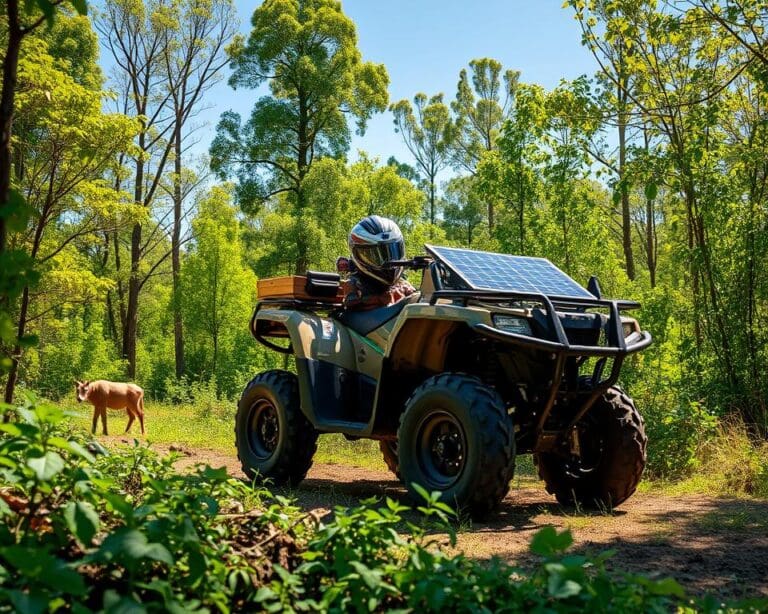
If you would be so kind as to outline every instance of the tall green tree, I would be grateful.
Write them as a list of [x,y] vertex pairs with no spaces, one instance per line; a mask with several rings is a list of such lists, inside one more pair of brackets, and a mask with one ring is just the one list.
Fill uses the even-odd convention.
[[483,201],[478,198],[478,192],[475,188],[473,178],[468,176],[455,177],[448,181],[445,188],[443,209],[444,215],[444,223],[449,239],[456,240],[468,247],[474,247],[477,237],[477,230],[484,220],[483,209]]
[[[15,175],[16,183],[32,213],[30,223],[9,237],[11,246],[22,251],[44,276],[60,267],[60,255],[73,242],[105,228],[114,227],[125,204],[120,195],[109,189],[102,179],[103,171],[128,147],[137,126],[122,115],[103,114],[100,72],[96,63],[97,51],[89,20],[82,18],[63,18],[56,34],[67,33],[69,40],[63,45],[60,37],[35,37],[27,41],[25,54],[19,63],[19,76],[22,87],[16,99],[18,124],[22,127],[14,144]],[[34,297],[28,283],[23,289],[15,317],[16,335],[20,340],[25,336],[29,322],[37,317],[31,310]],[[22,343],[17,343],[13,349],[13,363],[5,386],[5,398],[11,403],[18,375]],[[69,290],[74,296],[70,299],[62,297],[61,303],[76,301],[78,293],[87,296],[79,281],[79,271],[69,271]],[[77,64],[51,54],[67,48],[77,58]]]
[[271,94],[258,100],[248,120],[244,124],[239,115],[230,111],[223,114],[210,149],[213,169],[223,178],[235,177],[237,181],[236,198],[246,212],[255,213],[265,201],[285,192],[295,221],[296,257],[294,271],[306,270],[311,245],[307,230],[312,222],[306,218],[308,202],[302,185],[314,162],[323,156],[342,157],[348,150],[351,134],[348,118],[355,118],[358,133],[362,134],[371,115],[386,109],[388,78],[385,66],[362,61],[354,23],[345,15],[338,0],[267,0],[253,12],[251,33],[246,43],[232,49],[232,74],[229,84],[234,88],[256,89],[267,82]]
[[[542,161],[544,154],[544,135],[547,125],[546,93],[540,85],[519,84],[516,91],[514,119],[506,122],[499,144],[498,155],[486,154],[479,167],[477,187],[487,194],[504,202],[506,206],[502,211],[499,227],[495,233],[504,248],[522,254],[530,253],[527,233],[531,214],[541,187]],[[498,163],[503,162],[506,168],[500,169]]]
[[393,104],[390,109],[394,117],[395,130],[401,135],[406,146],[414,158],[417,167],[424,176],[428,188],[429,221],[431,225],[435,225],[437,218],[437,209],[436,178],[440,171],[448,166],[453,132],[448,106],[443,102],[443,94],[438,94],[428,98],[426,94],[419,93],[414,96],[413,103],[405,99]]
[[[458,168],[463,169],[474,175],[485,152],[497,151],[497,141],[501,134],[504,122],[510,119],[514,108],[514,99],[520,73],[512,69],[504,70],[501,63],[491,58],[472,59],[469,64],[471,75],[464,68],[460,73],[455,100],[450,103],[454,116],[454,133],[451,145],[453,162]],[[489,232],[493,232],[495,221],[493,200],[487,200],[487,216]]]
[[[747,421],[765,429],[764,379],[756,380],[754,374],[765,369],[765,355],[749,348],[751,343],[765,335],[754,317],[762,309],[761,286],[749,269],[756,264],[754,248],[760,243],[760,227],[746,221],[760,215],[765,202],[761,194],[762,170],[751,155],[739,160],[753,146],[743,147],[744,140],[760,147],[760,131],[754,123],[754,112],[743,112],[743,100],[753,88],[764,91],[761,80],[742,79],[751,73],[757,56],[748,53],[736,36],[725,36],[719,20],[703,18],[701,10],[687,10],[691,5],[661,4],[645,0],[625,0],[605,5],[606,15],[596,11],[595,2],[571,2],[585,34],[585,43],[601,58],[605,44],[620,37],[633,48],[632,56],[626,58],[627,68],[637,77],[640,87],[630,92],[630,100],[660,139],[659,149],[665,159],[664,187],[675,196],[670,209],[679,224],[669,225],[671,250],[679,267],[678,275],[684,279],[683,295],[687,304],[681,318],[684,323],[681,359],[692,384],[691,394],[704,395],[724,409],[738,410]],[[723,172],[743,164],[741,178],[749,177],[755,190]],[[654,197],[656,185],[649,185],[648,196]],[[743,240],[759,242],[746,248]],[[750,314],[746,321],[733,314]],[[754,208],[752,214],[745,213],[745,206]]]
[[224,367],[241,331],[243,319],[252,308],[255,297],[256,277],[244,264],[240,225],[228,189],[217,185],[201,199],[196,217],[192,221],[193,242],[185,261],[182,276],[182,286],[185,298],[184,306],[197,375],[206,380],[213,376],[220,382],[224,379]]
[[[8,250],[7,237],[9,228],[22,227],[26,224],[29,212],[19,191],[12,188],[13,162],[12,142],[16,92],[18,88],[18,66],[23,40],[45,23],[50,27],[60,6],[65,4],[64,0],[39,0],[24,2],[21,6],[18,0],[7,0],[0,11],[3,17],[2,23],[4,46],[2,60],[2,89],[0,93],[0,343],[18,343],[9,311],[11,304],[36,277],[29,260],[22,251]],[[87,0],[70,0],[70,4],[81,14],[87,13]],[[6,371],[15,364],[7,357],[0,357],[0,371]]]
[[165,36],[163,61],[167,78],[166,84],[170,95],[169,105],[174,117],[173,146],[173,167],[171,200],[173,204],[173,223],[171,235],[171,257],[174,295],[173,304],[174,326],[174,345],[176,377],[180,378],[184,372],[184,342],[180,287],[182,231],[184,223],[184,201],[194,190],[196,181],[185,181],[190,175],[183,170],[184,144],[188,135],[187,124],[199,111],[202,97],[221,77],[222,72],[227,63],[225,48],[236,32],[237,26],[235,7],[230,0],[177,0],[170,5],[169,15],[172,27],[164,30]]
[[[141,294],[150,278],[169,256],[178,288],[182,219],[182,202],[186,194],[181,166],[185,125],[198,110],[202,97],[225,65],[223,50],[235,29],[231,2],[224,0],[152,0],[144,3],[131,0],[107,0],[96,21],[96,26],[116,66],[115,74],[121,111],[140,119],[141,129],[136,138],[137,154],[132,159],[132,174],[123,181],[133,191],[135,207],[146,214],[144,223],[135,223],[131,232],[126,290],[123,286],[123,265],[116,245],[114,253],[118,277],[119,310],[122,329],[121,350],[128,363],[128,377],[135,377]],[[173,161],[171,212],[161,212],[162,187]],[[183,366],[181,319],[176,308],[176,324],[177,370]]]

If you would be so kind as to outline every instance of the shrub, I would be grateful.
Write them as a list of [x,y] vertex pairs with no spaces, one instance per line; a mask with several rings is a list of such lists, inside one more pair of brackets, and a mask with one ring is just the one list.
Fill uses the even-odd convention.
[[174,456],[162,458],[140,445],[109,452],[71,431],[60,408],[30,402],[15,410],[17,420],[0,426],[0,611],[153,611],[172,612],[264,610],[271,611],[369,611],[391,609],[428,612],[523,611],[668,611],[680,607],[713,612],[722,606],[711,600],[693,604],[675,581],[607,573],[608,553],[591,558],[566,554],[573,538],[548,526],[535,535],[530,546],[541,562],[531,570],[522,570],[496,560],[486,564],[443,552],[438,535],[449,532],[451,510],[425,491],[418,521],[401,505],[388,499],[382,506],[371,500],[349,510],[338,507],[331,522],[321,523],[286,500],[227,476],[225,470],[197,466],[192,473],[181,475],[173,469]]
[[741,420],[734,418],[721,420],[716,428],[714,436],[705,443],[700,451],[701,467],[699,472],[712,491],[727,494],[737,494],[742,493],[762,497],[768,497],[768,443],[756,439]]

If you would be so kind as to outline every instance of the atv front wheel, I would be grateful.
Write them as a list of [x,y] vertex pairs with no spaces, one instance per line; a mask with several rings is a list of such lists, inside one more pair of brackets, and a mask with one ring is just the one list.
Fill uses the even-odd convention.
[[250,478],[269,479],[276,485],[296,485],[305,477],[312,463],[312,458],[316,450],[318,434],[301,412],[297,377],[291,373],[279,370],[272,370],[257,375],[246,387],[238,404],[235,429],[236,445],[243,472]]
[[380,440],[379,445],[384,461],[390,471],[400,480],[401,478],[399,467],[398,448],[397,441],[384,440]]
[[577,425],[580,455],[566,456],[550,453],[539,453],[534,455],[534,461],[549,493],[555,495],[559,503],[566,505],[578,505],[594,509],[609,509],[626,501],[635,492],[645,466],[647,440],[642,419],[633,402],[621,389],[612,386],[598,400]]
[[413,484],[419,484],[428,491],[439,491],[441,501],[468,511],[474,518],[481,518],[497,507],[507,493],[514,471],[515,445],[512,421],[499,394],[476,377],[461,374],[445,373],[430,378],[414,391],[401,418],[398,433],[399,468],[402,479],[415,499],[416,494]]

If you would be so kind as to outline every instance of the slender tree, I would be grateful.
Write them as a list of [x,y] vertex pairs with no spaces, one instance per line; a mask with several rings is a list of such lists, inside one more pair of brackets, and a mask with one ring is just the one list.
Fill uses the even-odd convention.
[[236,197],[244,211],[255,213],[265,201],[279,194],[285,194],[294,212],[296,248],[295,271],[303,271],[307,268],[310,239],[308,235],[307,204],[302,184],[314,161],[323,156],[341,157],[348,149],[351,135],[347,117],[356,118],[358,133],[362,133],[370,116],[386,109],[388,78],[385,66],[361,61],[354,24],[343,12],[339,0],[267,0],[252,13],[252,31],[246,44],[233,48],[231,86],[254,89],[268,82],[271,94],[258,100],[248,120],[243,124],[239,115],[230,111],[222,116],[211,148],[212,168],[223,178],[235,177],[237,181]]
[[407,100],[402,100],[389,107],[394,117],[395,131],[400,133],[407,148],[413,156],[418,168],[424,175],[428,190],[429,218],[430,224],[435,225],[437,217],[436,178],[440,171],[448,166],[452,136],[453,132],[448,108],[443,101],[443,94],[438,94],[428,98],[423,92],[414,95],[413,104]]
[[[16,299],[26,286],[35,280],[35,273],[31,268],[31,264],[22,252],[8,250],[7,239],[9,225],[19,227],[25,226],[29,212],[19,191],[12,188],[13,162],[12,140],[19,58],[23,40],[45,23],[52,26],[58,7],[70,3],[81,15],[87,12],[86,0],[39,0],[25,2],[20,6],[19,0],[7,0],[4,5],[5,46],[2,65],[2,89],[0,93],[0,342],[15,343],[13,328],[9,311],[11,302]],[[3,356],[0,360],[0,371],[12,368],[12,360]]]
[[[137,3],[130,0],[109,0],[96,22],[105,45],[115,61],[118,83],[123,83],[127,112],[141,119],[141,129],[136,140],[138,153],[133,159],[134,169],[131,181],[135,206],[145,211],[151,223],[148,233],[143,223],[133,225],[130,243],[130,258],[121,352],[128,363],[128,376],[135,378],[140,295],[147,282],[167,257],[172,257],[177,290],[180,259],[183,190],[181,167],[185,124],[198,108],[203,94],[212,84],[223,67],[223,50],[235,27],[231,3],[226,0],[153,0],[147,3]],[[170,223],[166,214],[153,221],[151,216],[157,209],[157,201],[168,164],[175,157],[176,163]],[[177,371],[183,366],[183,356],[180,312],[174,307],[175,322],[178,326]],[[170,249],[163,249],[170,236]],[[179,297],[175,292],[174,305]]]
[[174,166],[171,198],[173,205],[173,222],[171,238],[173,289],[175,368],[177,379],[184,374],[184,347],[180,281],[181,269],[181,250],[184,202],[194,184],[184,183],[183,163],[185,127],[189,120],[199,108],[203,96],[218,80],[227,62],[225,47],[235,34],[237,26],[235,10],[231,0],[182,0],[172,5],[173,27],[165,30],[164,53],[163,59],[174,120],[173,143]]
[[[454,115],[454,137],[451,142],[452,158],[453,163],[457,168],[465,170],[474,175],[484,153],[498,150],[497,140],[500,136],[504,122],[511,119],[514,108],[514,99],[520,73],[509,69],[502,72],[502,64],[496,60],[489,58],[474,59],[469,63],[471,75],[464,68],[460,74],[455,100],[450,104]],[[489,232],[493,232],[495,220],[494,202],[490,198],[486,203]]]

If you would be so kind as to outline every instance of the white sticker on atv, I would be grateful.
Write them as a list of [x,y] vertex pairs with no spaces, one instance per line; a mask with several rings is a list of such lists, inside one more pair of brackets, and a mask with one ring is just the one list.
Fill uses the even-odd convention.
[[323,331],[322,335],[324,339],[333,339],[334,327],[333,322],[329,320],[322,320],[322,325]]

